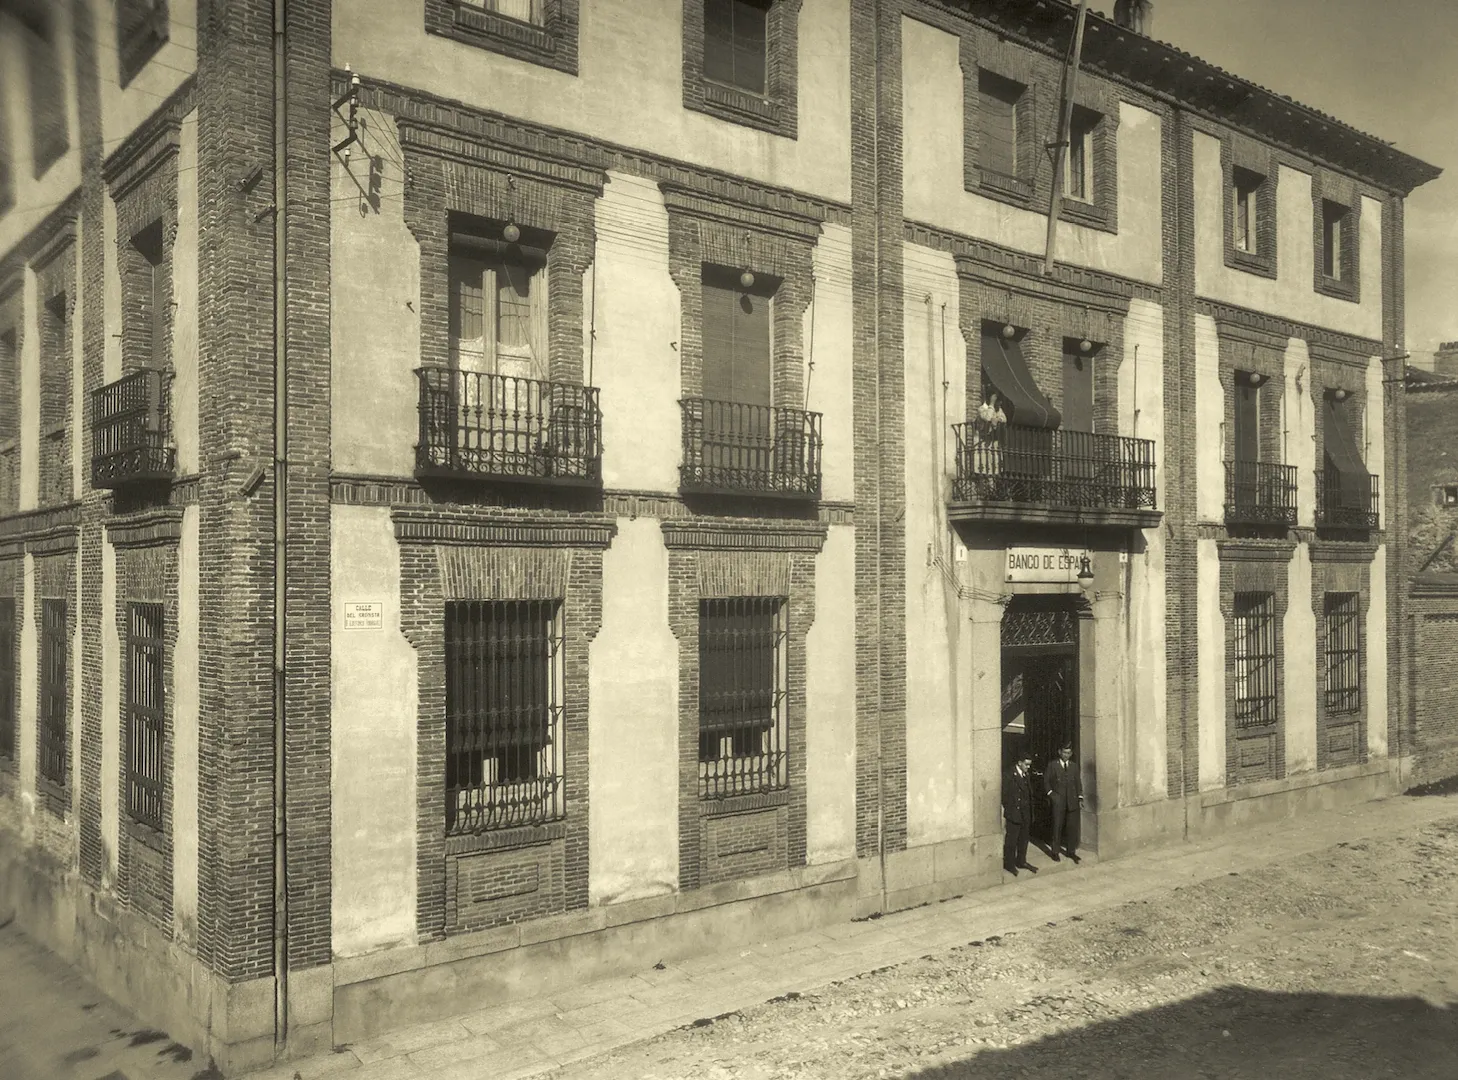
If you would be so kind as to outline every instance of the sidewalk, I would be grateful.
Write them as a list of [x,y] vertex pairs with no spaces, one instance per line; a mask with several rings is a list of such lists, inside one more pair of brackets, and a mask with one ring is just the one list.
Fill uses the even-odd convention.
[[1003,887],[866,921],[838,924],[730,953],[704,956],[663,967],[649,966],[632,976],[587,984],[548,998],[531,999],[400,1030],[380,1038],[250,1075],[251,1080],[304,1080],[327,1076],[363,1080],[512,1080],[546,1074],[555,1068],[698,1022],[992,936],[1020,931],[1257,866],[1284,861],[1349,840],[1403,835],[1433,820],[1458,816],[1458,796],[1398,797],[1191,844],[1179,844],[1103,864],[1051,864],[1037,852],[1029,853],[1042,872],[1005,878]]
[[[835,924],[788,938],[658,968],[645,956],[644,969],[631,976],[582,985],[547,998],[531,999],[392,1032],[379,1038],[251,1074],[248,1080],[305,1080],[331,1076],[349,1080],[509,1080],[533,1076],[688,1025],[985,938],[1020,931],[1164,893],[1172,888],[1287,860],[1350,840],[1407,836],[1430,821],[1458,816],[1458,795],[1395,798],[1190,844],[1179,844],[1103,864],[1051,864],[1037,851],[1029,854],[1042,873],[1003,878],[1004,885],[968,896],[860,922]],[[212,1074],[162,1033],[144,1029],[61,960],[9,926],[0,929],[0,1074],[8,1080],[195,1080]]]

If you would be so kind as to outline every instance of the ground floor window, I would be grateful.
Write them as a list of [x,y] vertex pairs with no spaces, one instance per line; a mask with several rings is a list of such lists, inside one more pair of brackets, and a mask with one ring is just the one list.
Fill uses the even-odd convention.
[[160,831],[163,826],[164,650],[164,611],[161,603],[130,603],[128,607],[126,698],[127,735],[126,764],[128,813],[135,820]]
[[68,697],[67,601],[56,599],[44,599],[42,603],[40,714],[38,728],[39,770],[41,777],[63,787],[67,781]]
[[701,600],[699,627],[699,769],[701,798],[716,798],[781,788],[787,786],[786,647],[786,601],[782,598],[743,597]]
[[1325,661],[1325,700],[1327,713],[1334,714],[1357,712],[1360,707],[1360,653],[1359,598],[1357,593],[1328,593],[1325,597],[1325,620],[1326,638]]
[[559,600],[451,601],[445,611],[446,709],[446,832],[454,834],[541,823],[564,816],[563,783],[562,694],[563,627]]
[[1237,727],[1253,727],[1275,723],[1277,718],[1277,647],[1274,594],[1268,593],[1237,593],[1234,598],[1235,712]]

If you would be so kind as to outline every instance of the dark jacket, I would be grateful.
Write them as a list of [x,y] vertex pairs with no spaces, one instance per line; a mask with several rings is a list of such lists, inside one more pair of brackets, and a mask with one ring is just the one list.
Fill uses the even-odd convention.
[[1044,773],[1044,786],[1050,797],[1066,806],[1076,803],[1082,793],[1078,762],[1071,759],[1066,768],[1060,758],[1055,758],[1048,763]]
[[1011,823],[1032,823],[1032,792],[1030,775],[1018,776],[1015,768],[1009,770],[1004,776],[1002,788],[1002,798],[1005,820]]

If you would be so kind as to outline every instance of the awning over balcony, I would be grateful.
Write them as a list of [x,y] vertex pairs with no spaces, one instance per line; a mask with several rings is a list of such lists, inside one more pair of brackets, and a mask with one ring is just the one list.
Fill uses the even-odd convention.
[[1059,427],[1061,416],[1039,389],[1028,368],[1017,339],[1003,337],[999,326],[984,322],[981,353],[982,372],[999,397],[1008,421],[1024,427],[1055,429]]
[[1340,506],[1365,508],[1370,500],[1371,480],[1362,458],[1356,437],[1341,405],[1333,399],[1327,399],[1324,429],[1325,469],[1336,473],[1335,495]]

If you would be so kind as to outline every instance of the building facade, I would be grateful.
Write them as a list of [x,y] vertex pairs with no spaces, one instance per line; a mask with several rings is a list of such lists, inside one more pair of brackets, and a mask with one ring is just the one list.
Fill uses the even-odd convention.
[[1407,628],[1414,658],[1409,723],[1413,736],[1414,778],[1425,783],[1458,775],[1458,605],[1458,434],[1458,343],[1444,343],[1436,353],[1431,371],[1409,366],[1406,374],[1407,472],[1410,546],[1406,584],[1412,597]]
[[1377,140],[1147,37],[1150,4],[1088,19],[1058,191],[1045,147],[1055,140],[1076,11],[1071,5],[871,0],[424,0],[121,0],[10,5],[0,17],[0,360],[0,826],[6,907],[144,1016],[233,1070],[721,944],[923,902],[1002,882],[999,798],[1007,756],[1073,742],[1085,793],[1084,846],[1101,856],[1394,791],[1411,768],[1404,563],[1402,372],[1402,198],[1438,172]]

